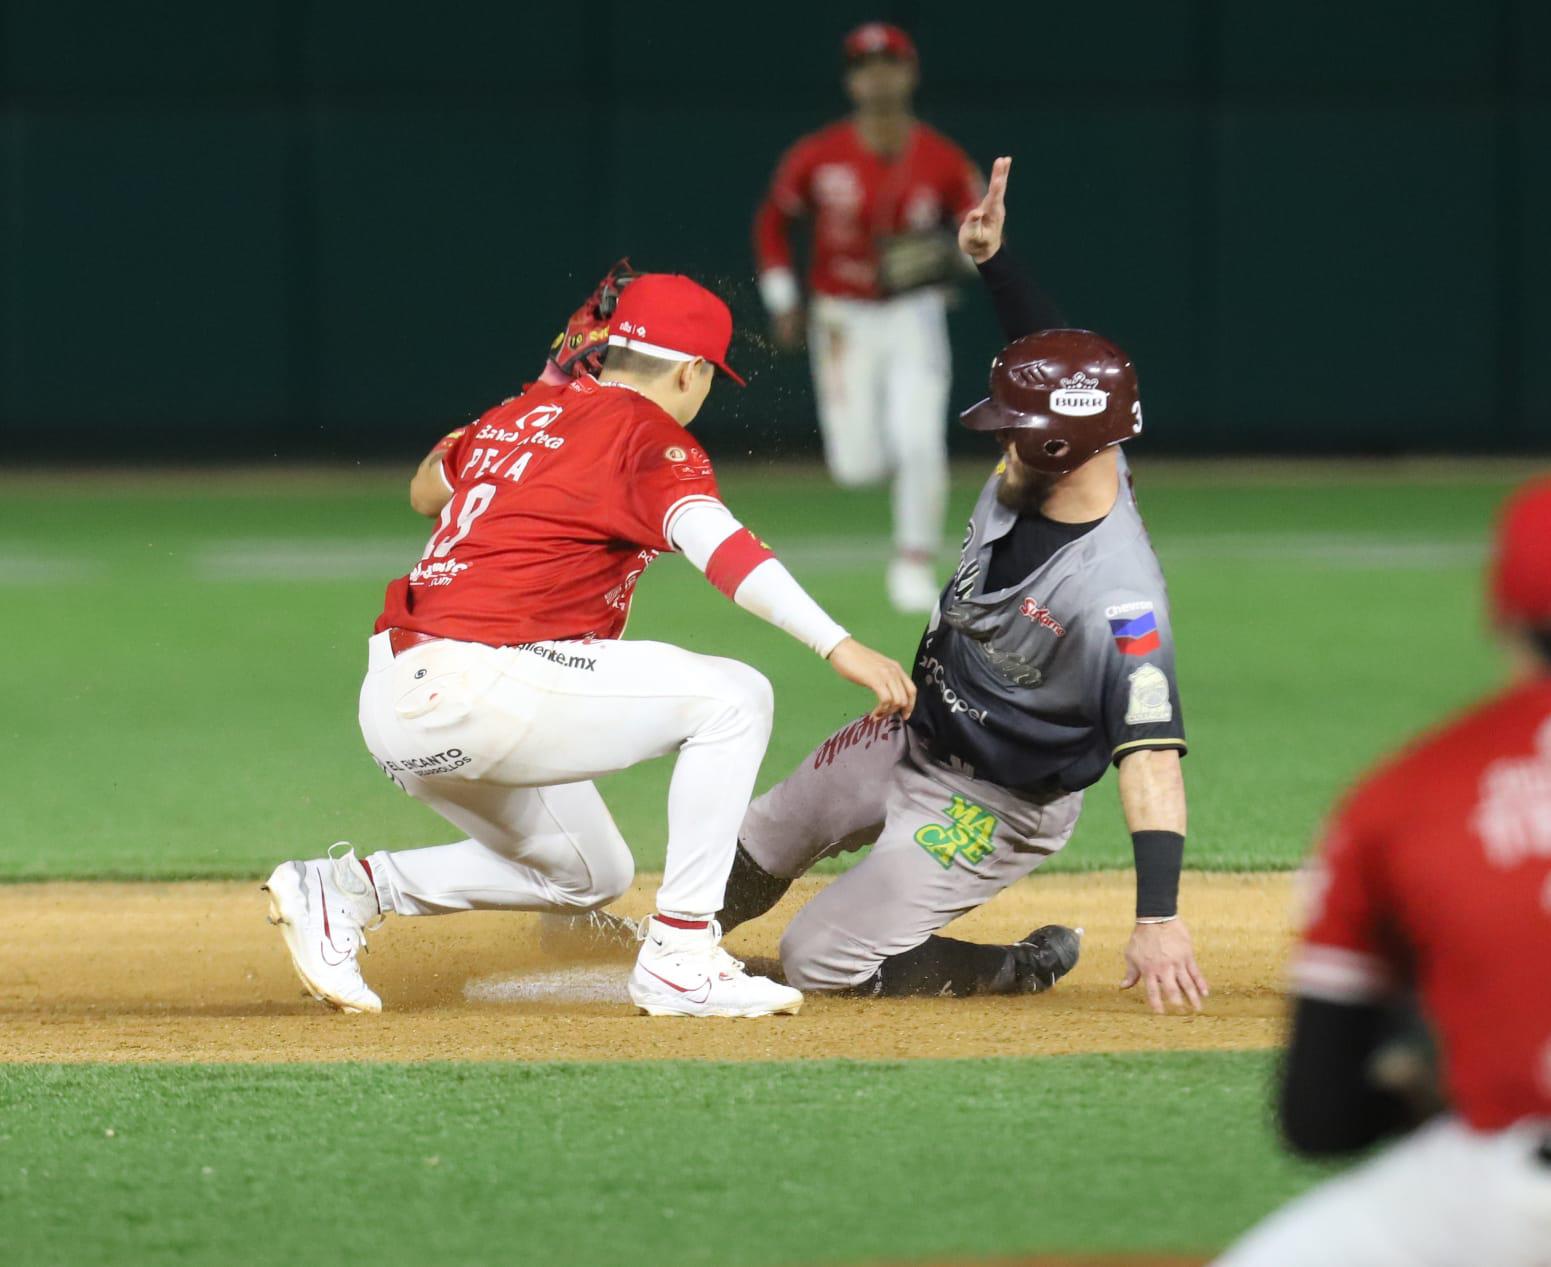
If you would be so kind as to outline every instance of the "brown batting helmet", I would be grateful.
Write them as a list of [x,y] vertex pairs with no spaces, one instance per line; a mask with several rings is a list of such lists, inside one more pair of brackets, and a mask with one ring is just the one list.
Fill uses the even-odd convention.
[[1089,330],[1048,329],[1012,341],[992,360],[989,397],[960,415],[962,423],[971,430],[1010,434],[1020,460],[1030,467],[1053,475],[1070,472],[1103,450],[1142,433],[1142,416],[1137,379],[1132,363],[1116,345]]

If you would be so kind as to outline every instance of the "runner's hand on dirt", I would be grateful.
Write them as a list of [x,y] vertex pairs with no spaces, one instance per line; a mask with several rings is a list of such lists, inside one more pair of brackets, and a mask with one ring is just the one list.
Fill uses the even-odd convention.
[[1127,973],[1119,988],[1128,989],[1140,982],[1144,984],[1150,1008],[1156,1013],[1165,1014],[1170,1008],[1202,1010],[1204,998],[1209,995],[1209,984],[1196,963],[1189,930],[1182,920],[1176,919],[1163,923],[1137,925],[1124,952]]
[[832,650],[828,658],[829,663],[842,678],[874,692],[879,702],[870,715],[876,719],[895,714],[908,718],[913,710],[917,690],[909,677],[898,663],[858,642],[848,636]]
[[984,264],[1001,248],[1006,215],[1005,196],[1012,159],[1008,157],[999,157],[994,162],[986,194],[978,206],[969,211],[960,225],[958,233],[958,245],[960,250],[977,264]]

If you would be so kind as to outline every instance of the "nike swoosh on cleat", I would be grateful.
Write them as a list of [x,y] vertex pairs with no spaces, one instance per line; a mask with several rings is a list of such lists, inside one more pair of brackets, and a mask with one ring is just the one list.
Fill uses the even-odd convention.
[[[709,997],[711,982],[709,978],[693,986],[683,986],[669,980],[642,965],[642,970],[651,976],[678,992],[685,995],[691,1002],[704,1003]],[[698,993],[700,997],[694,997]]]
[[336,967],[342,965],[350,959],[349,952],[344,952],[338,960],[331,959],[328,952],[331,948],[337,951],[337,947],[332,947],[332,943],[325,941],[320,941],[320,957],[327,966]]

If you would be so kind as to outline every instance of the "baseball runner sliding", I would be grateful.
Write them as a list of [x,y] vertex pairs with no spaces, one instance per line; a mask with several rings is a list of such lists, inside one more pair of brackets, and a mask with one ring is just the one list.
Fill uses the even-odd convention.
[[799,1009],[799,991],[747,973],[719,947],[718,912],[742,819],[771,729],[772,693],[762,674],[738,662],[622,637],[637,580],[660,550],[679,550],[729,598],[805,643],[841,676],[874,692],[877,720],[910,713],[916,690],[899,665],[851,639],[723,504],[709,458],[688,434],[718,371],[742,385],[725,360],[733,326],[726,304],[685,276],[644,273],[621,285],[618,270],[601,377],[585,373],[586,357],[569,358],[578,375],[562,384],[539,382],[443,440],[415,474],[410,503],[438,521],[418,564],[388,587],[360,697],[360,725],[371,755],[397,784],[457,827],[464,838],[427,848],[357,854],[342,843],[326,857],[281,863],[267,882],[272,911],[303,983],[314,996],[344,1011],[378,1011],[382,1002],[363,980],[357,956],[369,928],[388,913],[417,917],[471,910],[586,911],[620,896],[633,878],[633,859],[591,779],[677,751],[668,804],[669,837],[663,881],[629,982],[631,1000],[650,1014],[757,1016]]
[[1114,763],[1137,868],[1136,928],[1125,951],[1124,988],[1142,983],[1151,1008],[1200,1007],[1209,989],[1176,906],[1187,818],[1180,759],[1185,749],[1167,594],[1117,446],[1142,432],[1136,373],[1120,349],[1091,331],[1037,328],[1036,304],[1001,241],[1010,158],[996,161],[988,193],[959,228],[959,246],[978,264],[1009,341],[992,365],[990,397],[962,415],[967,427],[995,434],[1005,453],[975,506],[957,570],[938,599],[913,664],[920,701],[914,715],[863,718],[828,738],[787,779],[750,805],[721,918],[728,929],[769,909],[790,884],[822,857],[871,843],[869,856],[814,897],[785,930],[780,949],[787,979],[803,988],[891,995],[1045,990],[1077,961],[1075,931],[1051,924],[1012,946],[981,945],[938,936],[945,923],[986,901],[1066,845],[1088,788]]

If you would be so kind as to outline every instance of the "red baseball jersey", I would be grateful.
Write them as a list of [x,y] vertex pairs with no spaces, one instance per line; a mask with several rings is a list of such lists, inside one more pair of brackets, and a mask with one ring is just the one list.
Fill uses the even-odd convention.
[[1344,1003],[1380,998],[1394,986],[1413,986],[1439,1037],[1451,1103],[1474,1128],[1499,1129],[1527,1116],[1551,1117],[1551,790],[1551,679],[1539,679],[1494,699],[1424,740],[1361,784],[1342,807],[1320,847],[1309,925],[1293,964],[1293,988],[1300,994]]
[[618,637],[625,627],[636,580],[660,551],[672,549],[668,536],[674,516],[691,503],[720,498],[711,463],[680,424],[653,402],[632,389],[584,376],[561,387],[540,384],[484,414],[453,437],[442,455],[442,471],[453,492],[416,568],[390,585],[377,631],[392,627],[500,646],[544,640]]
[[957,145],[924,123],[915,123],[903,152],[894,158],[882,156],[864,147],[852,121],[837,122],[798,141],[783,157],[755,220],[755,248],[759,271],[791,267],[792,253],[787,231],[792,220],[811,213],[813,222],[809,283],[814,292],[831,296],[878,298],[878,238],[956,223],[984,196],[982,180],[971,160]]

